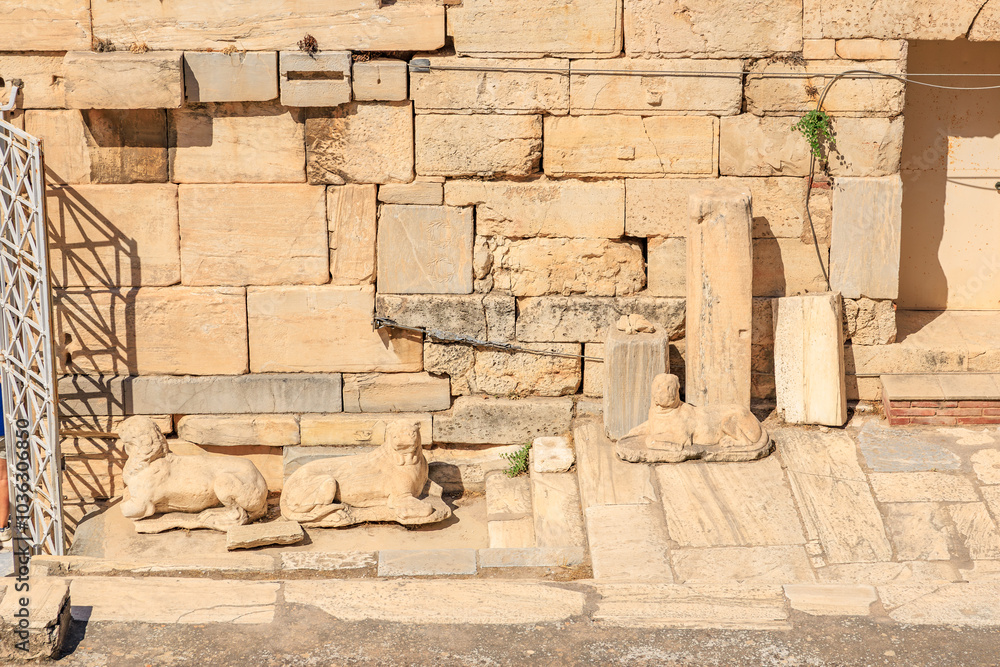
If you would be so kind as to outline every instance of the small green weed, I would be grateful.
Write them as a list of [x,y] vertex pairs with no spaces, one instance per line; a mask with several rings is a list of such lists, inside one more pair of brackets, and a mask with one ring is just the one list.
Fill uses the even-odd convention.
[[510,478],[516,477],[528,471],[529,459],[529,455],[532,443],[528,442],[514,452],[499,454],[502,458],[509,462],[509,466],[503,472]]
[[798,131],[804,136],[809,144],[812,155],[823,162],[827,161],[824,155],[824,145],[833,143],[833,135],[830,116],[826,112],[818,110],[814,110],[809,112],[790,128],[794,131]]

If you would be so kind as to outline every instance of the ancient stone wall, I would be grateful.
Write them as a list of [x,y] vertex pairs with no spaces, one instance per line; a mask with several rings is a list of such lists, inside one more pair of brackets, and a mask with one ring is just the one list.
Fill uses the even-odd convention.
[[[871,247],[897,247],[904,84],[885,78],[844,78],[825,99],[837,135],[829,172],[809,182],[809,145],[790,126],[813,107],[833,73],[859,69],[905,74],[908,39],[1000,39],[1000,0],[850,0],[828,4],[813,0],[421,0],[203,0],[16,0],[0,19],[0,76],[26,82],[15,122],[44,140],[63,427],[109,433],[126,414],[159,415],[163,428],[199,447],[251,456],[279,487],[283,446],[377,444],[387,422],[410,414],[422,421],[426,443],[505,444],[564,430],[580,398],[601,395],[601,362],[572,356],[600,357],[608,324],[621,313],[638,312],[669,330],[672,368],[683,376],[688,194],[717,183],[751,192],[753,221],[753,397],[774,399],[772,299],[826,288],[806,211],[807,192],[821,258],[843,295],[850,373],[865,374],[881,346],[894,341],[895,267],[872,259]],[[120,493],[120,454],[113,440],[67,439],[67,494],[83,504]],[[374,313],[397,321],[571,356],[555,357],[442,344],[410,332],[372,328]],[[877,399],[877,377],[849,380],[849,397]],[[304,53],[296,44],[310,34],[319,53]],[[428,58],[430,69],[406,66],[414,58]]]

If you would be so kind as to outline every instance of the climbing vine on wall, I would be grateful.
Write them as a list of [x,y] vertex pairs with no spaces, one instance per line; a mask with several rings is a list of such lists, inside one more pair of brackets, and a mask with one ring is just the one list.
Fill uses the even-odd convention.
[[795,124],[791,126],[792,131],[797,131],[803,135],[809,144],[812,155],[822,163],[826,162],[824,148],[833,142],[833,135],[830,116],[826,112],[819,110],[814,110],[809,112]]

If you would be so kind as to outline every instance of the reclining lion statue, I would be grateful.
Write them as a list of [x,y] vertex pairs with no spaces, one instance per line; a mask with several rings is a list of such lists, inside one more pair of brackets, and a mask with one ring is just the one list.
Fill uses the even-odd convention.
[[359,455],[327,458],[307,463],[290,475],[284,484],[280,502],[282,516],[305,526],[340,527],[368,521],[394,521],[408,526],[438,522],[451,516],[451,510],[441,499],[441,487],[432,482],[426,499],[421,497],[428,480],[428,464],[422,452],[419,423],[397,422],[386,426],[384,442],[377,450]]
[[679,395],[679,380],[675,374],[660,374],[655,377],[652,386],[652,398],[648,420],[633,429],[616,444],[616,453],[621,460],[632,462],[679,462],[691,459],[702,459],[706,461],[749,461],[764,457],[773,450],[773,444],[767,431],[747,407],[736,405],[714,405],[698,407],[682,402]]
[[233,526],[248,523],[266,515],[268,490],[265,479],[252,462],[242,458],[207,455],[178,456],[170,452],[166,439],[156,424],[147,416],[134,416],[125,420],[117,430],[128,457],[123,470],[126,493],[120,506],[123,516],[134,520],[137,532],[160,532],[174,528],[205,528],[224,531]]

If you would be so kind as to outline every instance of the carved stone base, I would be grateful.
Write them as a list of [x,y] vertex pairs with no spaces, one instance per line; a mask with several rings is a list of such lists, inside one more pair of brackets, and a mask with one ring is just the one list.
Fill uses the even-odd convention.
[[657,441],[651,443],[648,435],[627,436],[618,441],[615,447],[616,454],[623,461],[638,463],[678,463],[688,460],[699,459],[709,462],[741,462],[757,460],[769,455],[774,449],[774,443],[766,433],[761,441],[748,447],[728,446],[724,443],[708,445],[693,444],[686,446]]
[[451,517],[452,511],[442,499],[443,488],[438,484],[430,480],[425,487],[424,494],[418,499],[430,504],[435,510],[429,516],[406,518],[400,517],[396,511],[384,505],[372,507],[355,507],[347,506],[320,519],[313,521],[303,521],[299,524],[308,527],[343,527],[370,522],[394,522],[406,525],[421,525],[439,522]]

